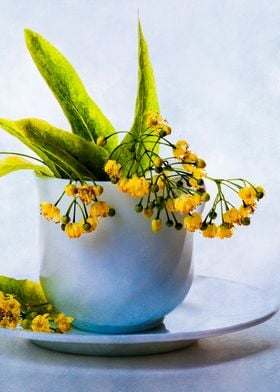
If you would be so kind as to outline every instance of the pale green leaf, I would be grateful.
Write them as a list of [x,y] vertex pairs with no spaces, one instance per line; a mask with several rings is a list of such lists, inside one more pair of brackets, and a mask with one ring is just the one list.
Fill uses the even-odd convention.
[[62,178],[65,173],[57,166],[56,166],[52,159],[50,159],[47,153],[42,151],[31,143],[26,137],[24,133],[16,126],[15,122],[8,120],[4,119],[0,119],[0,128],[4,129],[6,131],[13,136],[14,136],[31,149],[39,156],[50,169],[56,177],[60,178],[61,176]]
[[[88,94],[80,78],[72,66],[64,56],[51,44],[43,37],[37,33],[30,30],[26,29],[25,34],[26,43],[30,53],[38,69],[57,99],[71,125],[73,132],[87,140],[96,141],[98,136],[108,136],[115,132],[115,129],[99,108],[93,101]],[[105,147],[110,152],[117,144],[117,135],[109,138]]]
[[27,279],[21,280],[16,279],[5,276],[0,276],[0,291],[6,294],[11,294],[16,296],[19,301],[25,304],[32,305],[36,305],[43,304],[48,302],[40,283],[35,282]]
[[40,175],[52,177],[53,175],[51,171],[47,168],[41,165],[34,164],[31,162],[23,158],[16,156],[10,156],[0,161],[0,176],[3,176],[18,170],[34,170],[36,173]]
[[[143,148],[137,148],[135,152],[136,156],[134,158],[134,153],[129,150],[134,143],[134,140],[145,134],[150,133],[150,130],[147,130],[146,119],[148,113],[158,114],[160,110],[157,96],[156,87],[153,70],[149,56],[147,43],[143,35],[141,25],[139,20],[138,32],[139,34],[138,57],[139,66],[138,71],[138,92],[137,96],[134,121],[131,130],[123,139],[121,145],[113,156],[116,159],[123,165],[123,170],[124,174],[130,173],[130,175],[136,172],[138,168],[146,169],[149,165],[149,159],[145,154],[143,157]],[[157,154],[160,146],[155,142],[157,138],[154,136],[147,136],[145,139],[145,145],[148,150],[152,150]]]
[[[49,166],[49,160],[62,171],[61,177],[77,179],[84,177],[101,180],[106,178],[103,168],[108,158],[108,154],[105,149],[76,135],[60,129],[56,128],[44,121],[30,118],[17,121],[4,120],[0,119],[0,126],[9,132],[12,128],[14,135],[18,137],[42,158],[47,166]],[[48,156],[47,163],[42,156]]]

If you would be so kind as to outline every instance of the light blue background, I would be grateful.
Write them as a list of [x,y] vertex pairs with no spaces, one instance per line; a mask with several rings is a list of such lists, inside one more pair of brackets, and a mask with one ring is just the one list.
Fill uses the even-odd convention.
[[[172,139],[185,138],[190,142],[192,149],[208,161],[208,174],[215,176],[242,176],[264,186],[268,193],[253,218],[251,227],[239,229],[231,240],[207,240],[196,234],[194,256],[197,273],[226,277],[268,288],[275,293],[279,282],[279,239],[280,219],[279,206],[280,186],[278,170],[280,147],[279,125],[280,121],[280,1],[244,0],[227,1],[211,0],[167,1],[145,0],[141,1],[31,0],[11,1],[0,0],[0,117],[15,119],[26,117],[42,118],[59,127],[70,129],[60,108],[33,64],[24,43],[23,30],[25,26],[41,33],[59,48],[74,65],[92,96],[118,129],[128,129],[132,122],[135,99],[137,75],[137,10],[139,9],[145,35],[148,41],[157,83],[162,112],[168,119],[174,130]],[[0,179],[0,250],[0,274],[37,277],[38,272],[37,243],[38,208],[32,173],[22,172]],[[0,150],[27,151],[17,140],[1,131]]]
[[[187,138],[194,150],[208,161],[208,173],[217,176],[232,176],[241,175],[265,186],[267,195],[254,216],[251,227],[238,230],[231,240],[207,240],[196,234],[194,256],[197,273],[226,277],[266,288],[279,297],[280,289],[279,247],[280,215],[279,209],[280,183],[278,174],[280,147],[280,0],[97,0],[0,0],[0,117],[15,119],[32,116],[44,119],[59,127],[69,128],[61,110],[33,64],[24,44],[23,28],[28,27],[42,33],[66,55],[76,68],[92,95],[118,129],[129,129],[133,116],[137,74],[137,10],[139,9],[155,72],[162,111],[173,126],[175,138]],[[66,391],[91,390],[104,392],[119,391],[203,392],[207,390],[218,392],[279,392],[279,345],[280,337],[279,315],[272,320],[258,327],[234,334],[203,340],[191,348],[169,354],[138,358],[113,358],[69,356],[42,350],[17,339],[2,339],[0,358],[0,386],[10,392],[37,390],[39,381],[41,391]],[[0,179],[0,274],[38,277],[38,207],[32,174],[21,172]],[[27,151],[14,138],[0,132],[0,150]]]

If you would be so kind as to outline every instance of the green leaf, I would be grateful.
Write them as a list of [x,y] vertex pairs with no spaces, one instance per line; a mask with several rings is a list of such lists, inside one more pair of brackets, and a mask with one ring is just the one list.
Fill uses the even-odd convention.
[[37,174],[45,176],[49,176],[52,177],[53,175],[51,171],[45,167],[41,165],[36,165],[25,159],[17,156],[10,156],[0,161],[0,176],[3,176],[15,171],[20,170],[34,170]]
[[0,291],[6,294],[10,294],[14,295],[18,298],[20,302],[31,305],[43,304],[48,302],[41,286],[39,283],[29,280],[25,279],[23,280],[19,280],[5,276],[0,276]]
[[[88,94],[80,78],[72,66],[64,56],[51,44],[47,40],[37,33],[27,29],[25,31],[25,38],[28,49],[39,71],[54,94],[70,123],[74,133],[90,141],[96,141],[98,136],[107,136],[115,132],[114,127],[91,98]],[[117,135],[109,138],[105,147],[108,151],[112,151],[117,144]]]
[[[0,126],[17,137],[26,144],[41,157],[49,168],[49,160],[65,174],[61,177],[77,179],[84,177],[102,180],[107,178],[103,169],[104,165],[108,158],[108,154],[105,149],[78,136],[54,127],[43,120],[34,119],[30,118],[17,121],[12,121],[0,119]],[[47,161],[44,160],[43,156],[47,156]]]
[[[135,139],[139,139],[140,136],[151,132],[147,130],[146,121],[147,114],[150,112],[156,114],[160,112],[153,70],[149,56],[147,43],[143,35],[141,25],[139,20],[138,31],[139,36],[138,55],[138,61],[139,65],[138,72],[138,92],[137,96],[134,121],[131,130],[123,139],[120,146],[113,155],[123,167],[122,169],[124,174],[130,173],[130,175],[134,174],[139,166],[145,170],[149,165],[149,159],[145,154],[143,157],[143,148],[139,147],[135,150],[136,156],[136,160],[130,149]],[[157,154],[160,146],[156,142],[157,138],[154,136],[147,136],[145,139],[145,145],[148,150],[153,150]],[[134,161],[134,164],[131,168],[131,166]],[[136,163],[138,159],[140,162]]]
[[4,129],[6,131],[13,136],[14,136],[31,149],[39,156],[50,169],[54,174],[57,178],[63,177],[64,172],[59,169],[53,161],[54,160],[50,159],[47,153],[45,153],[31,143],[25,136],[23,132],[19,129],[17,129],[15,122],[8,120],[4,119],[0,119],[0,128]]

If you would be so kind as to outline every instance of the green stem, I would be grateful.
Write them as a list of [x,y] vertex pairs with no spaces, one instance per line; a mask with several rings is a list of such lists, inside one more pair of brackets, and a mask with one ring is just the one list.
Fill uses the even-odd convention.
[[13,155],[20,156],[32,159],[37,161],[43,164],[45,164],[44,161],[41,160],[35,157],[27,155],[27,154],[12,152],[0,152],[0,155]]

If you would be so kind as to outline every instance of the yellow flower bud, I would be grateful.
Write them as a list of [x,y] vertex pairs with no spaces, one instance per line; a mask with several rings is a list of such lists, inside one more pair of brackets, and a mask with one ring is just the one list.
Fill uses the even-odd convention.
[[160,231],[162,227],[162,223],[161,219],[153,219],[151,223],[151,225],[152,231],[156,233]]
[[158,156],[157,156],[152,159],[152,160],[155,166],[157,167],[161,167],[163,163],[163,160]]
[[103,147],[104,146],[105,146],[107,141],[105,137],[103,136],[99,136],[96,141],[96,144]]
[[189,146],[187,142],[188,141],[183,140],[179,140],[175,145],[175,149],[174,147],[173,152],[174,157],[178,159],[179,160],[184,161],[184,160],[189,154]]
[[199,229],[202,223],[202,219],[200,214],[195,212],[192,214],[190,214],[185,217],[184,222],[184,226],[189,232],[193,232],[198,229]]
[[52,220],[56,223],[59,223],[61,218],[60,210],[54,205],[50,203],[46,202],[42,202],[40,203],[41,211],[41,215],[48,220]]
[[65,225],[65,231],[69,238],[79,238],[83,232],[83,229],[81,224],[79,223],[69,223]]
[[148,219],[149,219],[151,218],[153,214],[153,210],[148,208],[143,209],[143,213],[142,211],[144,217]]
[[66,195],[69,196],[74,196],[77,191],[77,189],[75,185],[73,184],[67,184],[69,185],[65,186],[64,190]]
[[233,227],[228,227],[224,225],[219,225],[217,229],[217,237],[221,239],[228,238],[230,238],[233,234]]
[[207,238],[212,238],[216,237],[217,233],[217,227],[213,222],[212,224],[208,224],[206,228],[203,230],[202,231],[202,235]]
[[241,220],[240,212],[235,208],[231,208],[223,214],[223,219],[225,223],[231,224],[236,223],[240,224]]
[[123,177],[118,181],[117,185],[118,189],[123,192],[127,192],[128,186],[128,179],[124,177]]
[[78,188],[77,187],[78,195],[81,201],[87,204],[90,204],[92,200],[94,195],[93,188],[93,187],[87,184],[85,184]]
[[206,167],[206,163],[205,160],[198,158],[196,162],[197,169],[198,168],[204,168]]
[[175,199],[171,198],[169,198],[168,200],[167,198],[166,204],[165,202],[166,208],[169,210],[167,211],[174,212],[176,211],[175,204]]
[[93,187],[92,185],[92,189],[93,191],[95,196],[100,196],[103,192],[103,187],[99,185],[94,185]]
[[104,201],[98,201],[94,203],[93,203],[90,209],[90,216],[94,218],[99,217],[107,217],[109,213],[110,208],[108,204]]
[[116,177],[118,178],[120,173],[121,165],[114,160],[108,160],[105,165],[104,167],[104,171],[110,176],[108,177]]
[[251,187],[244,187],[239,190],[239,195],[240,197],[244,202],[247,206],[252,206],[255,204],[256,196],[256,192],[254,188],[250,186]]
[[51,332],[49,320],[49,314],[42,314],[44,315],[39,315],[37,316],[32,320],[31,329],[36,332]]
[[137,176],[134,177],[129,179],[126,185],[127,192],[133,197],[142,197],[146,196],[149,192],[150,183],[143,177],[135,177]]

